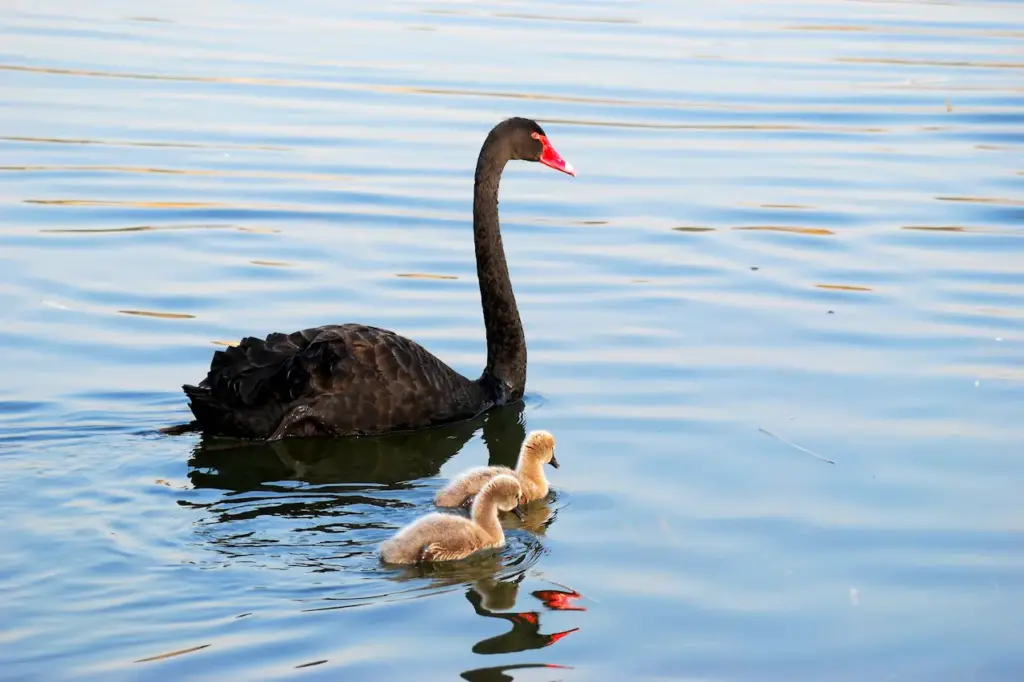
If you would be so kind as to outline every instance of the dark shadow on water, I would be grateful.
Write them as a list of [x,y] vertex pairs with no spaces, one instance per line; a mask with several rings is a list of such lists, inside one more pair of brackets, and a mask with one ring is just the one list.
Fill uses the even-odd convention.
[[[535,610],[512,612],[508,610],[515,608],[523,575],[510,580],[497,580],[493,578],[484,578],[477,581],[467,590],[465,596],[480,617],[504,620],[511,624],[511,629],[505,633],[481,640],[472,646],[472,651],[479,655],[507,654],[546,648],[577,631],[578,627],[548,634],[541,634],[541,615]],[[507,682],[514,679],[510,672],[523,669],[539,669],[564,670],[570,667],[547,663],[524,663],[503,666],[483,667],[465,671],[459,676],[471,682]],[[552,610],[562,610],[581,611],[586,609],[572,604],[571,600],[582,596],[571,589],[567,591],[557,590],[542,590],[531,592],[532,596],[542,601],[545,607]]]
[[[516,664],[473,669],[459,674],[462,678],[470,682],[513,682],[515,678],[506,672],[527,669],[544,669],[563,670],[570,669],[570,667],[551,664],[527,663],[529,664]],[[561,675],[549,679],[553,681],[563,679]]]
[[[502,551],[478,554],[463,561],[393,569],[381,565],[376,553],[381,541],[420,513],[433,511],[431,484],[427,481],[477,433],[481,434],[491,464],[514,464],[526,434],[523,402],[499,408],[469,421],[434,429],[375,437],[336,439],[290,439],[274,442],[250,442],[203,436],[194,446],[187,475],[196,490],[222,491],[220,495],[178,500],[180,505],[202,511],[194,529],[198,539],[224,564],[244,563],[269,568],[302,568],[309,570],[378,577],[386,584],[403,584],[399,593],[375,589],[373,597],[354,597],[357,602],[449,589],[487,577],[507,578],[527,571],[545,551],[538,537],[555,518],[544,500],[531,504],[524,524],[510,514],[502,523],[511,532]],[[349,604],[354,600],[347,593],[337,600]]]
[[382,486],[402,488],[407,482],[437,475],[445,461],[458,454],[479,428],[488,450],[490,463],[514,466],[520,446],[525,437],[524,404],[520,401],[457,424],[420,431],[373,437],[334,439],[289,439],[273,442],[242,442],[203,435],[196,445],[189,461],[189,478],[195,487],[239,491],[259,489],[272,482],[297,481],[314,484],[370,484],[375,490]]
[[552,503],[557,499],[553,491],[545,498],[532,501],[522,508],[525,517],[520,521],[510,514],[505,527],[522,529],[538,536],[543,536],[548,528],[552,525],[557,517],[558,510],[552,507]]
[[479,580],[467,590],[466,597],[473,607],[476,613],[482,617],[506,620],[511,624],[511,630],[503,634],[479,641],[472,648],[473,653],[485,655],[504,654],[544,648],[577,631],[579,627],[550,634],[540,634],[540,614],[536,611],[510,612],[496,612],[514,607],[518,594],[519,584],[522,579],[522,575],[518,579],[511,581],[502,581],[489,578]]

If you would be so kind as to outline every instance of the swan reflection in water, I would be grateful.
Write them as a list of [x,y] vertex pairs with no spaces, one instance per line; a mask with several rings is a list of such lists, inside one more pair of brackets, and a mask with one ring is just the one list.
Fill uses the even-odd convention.
[[486,655],[511,653],[547,647],[580,629],[577,627],[549,634],[540,634],[540,615],[537,611],[503,612],[515,607],[520,583],[524,577],[521,573],[517,578],[511,581],[496,580],[492,578],[479,580],[467,590],[466,597],[478,615],[488,618],[502,619],[511,623],[512,628],[506,633],[479,641],[472,648],[474,653]]
[[[483,617],[507,620],[511,625],[511,631],[479,641],[471,648],[474,653],[483,655],[502,654],[545,648],[578,631],[579,627],[547,634],[540,634],[541,620],[539,611],[507,612],[515,607],[524,573],[511,580],[499,580],[487,578],[476,581],[467,591],[465,596],[477,614]],[[530,663],[478,668],[463,672],[461,677],[472,682],[507,682],[513,679],[509,671],[530,668],[565,669],[569,667],[547,663]],[[573,604],[572,600],[583,596],[574,590],[538,590],[530,593],[551,610],[585,611],[585,607]]]
[[[204,436],[194,446],[188,476],[194,488],[229,491],[211,502],[181,500],[180,505],[204,509],[211,517],[199,529],[213,549],[234,554],[233,542],[245,531],[242,546],[250,550],[260,537],[273,530],[265,526],[226,528],[222,525],[268,517],[329,520],[342,518],[344,523],[324,523],[303,532],[344,533],[349,553],[362,555],[374,552],[378,543],[388,535],[382,530],[402,526],[393,511],[431,505],[428,490],[419,504],[409,501],[410,493],[434,484],[422,480],[437,476],[445,462],[460,452],[478,430],[488,451],[488,465],[514,466],[525,435],[524,403],[520,401],[464,422],[428,430],[373,437],[338,439],[291,439],[273,442],[250,442]],[[555,517],[546,500],[536,500],[526,510],[525,524],[511,516],[502,522],[507,528],[542,534]],[[288,541],[274,540],[278,550],[295,538]],[[304,556],[300,563],[308,567],[310,557]],[[340,568],[324,564],[323,571]]]
[[[539,611],[510,612],[517,600],[521,582],[545,551],[539,538],[557,518],[553,493],[524,507],[525,520],[503,514],[502,525],[512,533],[504,550],[482,552],[462,561],[427,564],[384,570],[375,561],[377,545],[403,523],[397,517],[416,507],[432,508],[432,490],[409,494],[428,485],[421,480],[438,475],[442,466],[479,431],[488,453],[488,464],[514,467],[526,433],[523,401],[454,425],[415,432],[354,439],[291,439],[275,442],[248,442],[204,436],[194,447],[188,475],[195,489],[227,491],[213,500],[182,500],[181,505],[204,509],[208,517],[196,526],[206,545],[231,562],[241,559],[253,563],[326,572],[356,572],[363,586],[368,572],[379,576],[371,593],[319,596],[310,611],[341,609],[381,601],[392,601],[469,585],[465,595],[479,617],[509,621],[511,631],[476,642],[471,651],[482,655],[517,652],[548,647],[579,628],[542,635]],[[505,673],[534,663],[465,671],[463,679],[484,681],[512,679]],[[544,607],[554,610],[581,610],[558,601],[551,589],[532,592]],[[381,589],[381,583],[404,584],[400,591]],[[539,667],[560,668],[552,664],[535,664]]]
[[[572,669],[568,666],[562,666],[554,664],[528,663],[526,664],[515,664],[474,669],[461,673],[461,677],[470,682],[514,682],[514,677],[507,672],[528,669],[554,669],[559,670]],[[552,679],[562,680],[561,676]]]
[[236,440],[203,435],[195,446],[190,462],[189,478],[195,487],[239,491],[262,489],[267,483],[292,480],[313,484],[367,484],[367,489],[406,489],[414,486],[416,480],[437,475],[445,462],[459,452],[480,428],[489,454],[489,463],[514,467],[520,446],[525,437],[524,404],[520,402],[456,424],[419,431],[368,437],[336,439],[310,438],[273,442]]

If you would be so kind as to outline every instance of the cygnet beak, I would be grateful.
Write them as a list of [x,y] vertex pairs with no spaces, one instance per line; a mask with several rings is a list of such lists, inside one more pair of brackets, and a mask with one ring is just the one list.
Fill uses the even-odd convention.
[[552,452],[552,456],[549,462],[550,465],[557,469],[560,467],[560,466],[554,454]]
[[513,512],[521,522],[525,522],[525,516],[520,506],[513,507]]

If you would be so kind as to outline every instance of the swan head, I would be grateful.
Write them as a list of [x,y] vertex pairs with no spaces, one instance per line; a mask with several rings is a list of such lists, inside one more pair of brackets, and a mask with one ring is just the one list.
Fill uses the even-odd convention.
[[555,455],[555,438],[550,432],[543,430],[538,430],[530,433],[525,440],[523,448],[526,455],[531,458],[545,464],[549,464],[556,469],[560,467]]
[[525,518],[519,506],[522,495],[522,491],[519,481],[513,476],[503,474],[495,477],[485,485],[481,491],[481,495],[486,495],[490,497],[500,511],[513,511],[521,521]]
[[511,118],[498,125],[504,128],[503,132],[511,144],[511,158],[541,163],[556,170],[575,176],[576,172],[573,166],[560,156],[552,145],[543,129],[534,120],[523,118]]

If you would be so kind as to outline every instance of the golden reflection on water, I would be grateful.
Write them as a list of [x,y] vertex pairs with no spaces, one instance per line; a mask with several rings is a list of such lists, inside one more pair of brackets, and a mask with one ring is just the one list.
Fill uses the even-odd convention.
[[1010,319],[1024,319],[1024,309],[1013,309],[986,307],[976,307],[976,312],[986,315],[1009,318]]
[[[21,65],[0,64],[0,70],[64,76],[77,76],[120,79],[225,84],[258,85],[269,87],[306,88],[400,94],[417,94],[485,97],[600,104],[664,106],[679,107],[679,103],[642,103],[619,99],[493,91],[480,91],[463,89],[367,84],[336,81],[302,81],[264,78],[169,75],[56,68],[50,67],[33,67]],[[732,108],[724,105],[703,105],[712,108]]]
[[143,225],[115,228],[78,228],[40,229],[39,233],[54,234],[82,234],[95,233],[99,234],[162,231],[191,230],[206,230],[231,229],[242,230],[242,228],[226,224],[182,224],[180,225],[173,225],[159,226]]
[[[1017,151],[1024,148],[1018,148],[1013,146],[1007,145],[978,144],[974,146],[975,149],[991,151]],[[1024,89],[1020,90],[1024,92]]]
[[776,203],[769,203],[763,204],[744,202],[739,202],[739,205],[743,206],[769,209],[792,210],[815,210],[819,207],[816,206],[800,204]]
[[985,37],[1008,38],[1024,38],[1024,34],[1012,31],[984,30],[965,29],[961,27],[945,27],[929,26],[925,28],[918,28],[914,26],[905,24],[897,26],[862,25],[842,24],[807,24],[782,26],[779,30],[790,31],[860,33],[886,34],[893,35],[919,35],[933,37]]
[[818,228],[794,226],[763,225],[757,226],[743,226],[733,227],[732,230],[749,231],[767,231],[793,233],[807,235],[814,235],[823,236],[836,234],[832,230],[825,228]]
[[79,138],[36,137],[27,136],[0,136],[0,141],[30,143],[115,146],[170,148],[197,149],[221,149],[244,150],[273,151],[290,151],[289,147],[262,145],[248,145],[224,143],[213,145],[199,143],[173,142],[130,141],[120,140],[100,140]]
[[149,80],[183,82],[226,83],[253,85],[280,86],[289,86],[306,85],[306,83],[263,78],[237,77],[190,76],[176,75],[102,71],[48,67],[33,67],[21,65],[1,64],[0,70],[56,75],[131,79],[136,80]]
[[[700,109],[720,111],[793,112],[794,104],[776,105],[765,102],[749,104],[671,100],[652,100],[574,95],[403,85],[391,85],[337,81],[295,80],[271,78],[155,74],[41,67],[0,63],[0,70],[50,75],[195,83],[257,85],[266,87],[299,88],[394,94],[407,94],[489,98],[633,107],[649,107],[679,110]],[[535,118],[540,122],[585,126],[612,126],[628,128],[722,130],[803,131],[880,133],[889,132],[888,128],[815,125],[773,124],[680,124],[541,118]],[[112,143],[85,139],[71,140],[55,138],[0,137],[0,140],[46,142],[76,144],[115,144],[139,146],[195,147],[201,148],[214,146],[192,143],[123,142]],[[800,106],[798,110],[804,113],[838,111],[877,111],[880,105],[858,104]],[[289,147],[273,146],[216,145],[221,148],[252,149],[279,151],[289,151]],[[928,111],[923,107],[899,107],[902,112]],[[705,55],[706,59],[724,59],[720,56]],[[892,105],[887,105],[884,110],[893,111]],[[980,112],[986,107],[974,107]],[[957,89],[943,85],[944,89]]]
[[142,316],[169,319],[193,319],[197,317],[192,314],[150,311],[140,310],[118,310],[118,313],[129,315]]
[[611,221],[605,220],[577,220],[562,218],[554,219],[540,216],[530,219],[530,222],[537,224],[563,225],[567,224],[585,226],[598,226],[609,225]]
[[860,292],[867,292],[874,291],[874,289],[867,287],[855,285],[827,284],[819,283],[814,285],[815,287],[823,289]]
[[24,199],[23,202],[29,204],[98,207],[116,207],[124,206],[138,208],[219,208],[226,207],[226,204],[207,202],[135,201],[123,200],[87,200],[65,199]]
[[1024,69],[1024,62],[1002,62],[968,61],[909,59],[887,58],[847,57],[834,58],[835,62],[847,63],[886,65],[923,66],[956,67],[977,68],[1006,69]]
[[582,16],[576,17],[561,15],[549,15],[534,13],[492,12],[476,12],[465,9],[435,8],[425,8],[418,10],[424,14],[443,16],[473,16],[535,20],[572,23],[597,23],[620,24],[640,24],[639,20],[619,17],[592,17]]
[[1009,235],[1024,236],[1024,228],[1005,228],[974,226],[937,226],[912,225],[900,227],[904,230],[938,232],[972,233],[981,234],[988,234]]
[[616,24],[640,24],[638,20],[627,18],[623,18],[609,17],[605,18],[591,17],[574,17],[534,14],[522,13],[504,13],[496,12],[489,15],[493,17],[547,21],[573,23],[593,23]]
[[470,13],[466,10],[461,10],[441,8],[426,8],[419,11],[425,14],[459,16],[468,16]]
[[843,25],[794,25],[781,27],[782,30],[799,31],[841,32],[878,32],[878,28],[867,26]]
[[277,234],[281,232],[281,230],[275,228],[259,227],[251,227],[242,226],[234,228],[242,233],[243,232],[261,234]]
[[[352,212],[353,208],[334,204],[324,206],[305,203],[287,204],[234,203],[218,202],[187,202],[120,200],[44,199],[22,199],[23,203],[43,205],[79,207],[104,207],[132,209],[136,208],[151,209],[180,209],[213,208],[227,210],[253,212],[348,214]],[[442,221],[469,221],[469,213],[463,212],[427,211],[415,208],[403,208],[397,205],[380,206],[370,205],[360,205],[357,212],[367,215],[391,217],[409,217]],[[246,226],[234,228],[240,231],[258,233],[276,233],[281,231],[275,228],[253,227]],[[525,222],[536,222],[536,219],[530,219]]]
[[135,660],[134,663],[139,663],[156,661],[187,654],[199,651],[208,648],[210,644],[201,645],[160,654],[153,656]]
[[102,172],[144,174],[156,174],[221,177],[256,178],[310,180],[337,182],[348,182],[351,178],[339,175],[319,173],[295,173],[276,171],[255,171],[157,168],[125,166],[111,166],[37,165],[29,166],[0,166],[0,171],[15,172]]
[[390,93],[478,97],[587,104],[599,104],[632,107],[640,106],[679,109],[749,110],[754,110],[752,106],[716,103],[712,104],[705,103],[631,100],[618,98],[530,93],[521,93],[506,91],[491,91],[419,86],[376,86],[375,91]]
[[78,228],[40,229],[39,233],[54,234],[106,234],[165,231],[206,230],[233,229],[240,232],[268,234],[280,233],[280,230],[273,228],[265,228],[238,226],[227,224],[181,224],[158,226],[144,225],[114,228]]
[[1004,198],[972,197],[962,196],[938,196],[934,198],[939,201],[963,202],[988,204],[1010,206],[1024,206],[1024,200],[1020,200]]
[[440,274],[418,273],[397,273],[395,277],[414,279],[437,280],[457,280],[458,276]]
[[617,121],[608,120],[604,121],[561,118],[537,118],[537,122],[569,126],[628,128],[667,130],[714,130],[727,131],[732,130],[745,131],[784,132],[834,132],[867,133],[873,134],[890,132],[889,128],[870,127],[782,124],[695,124]]

